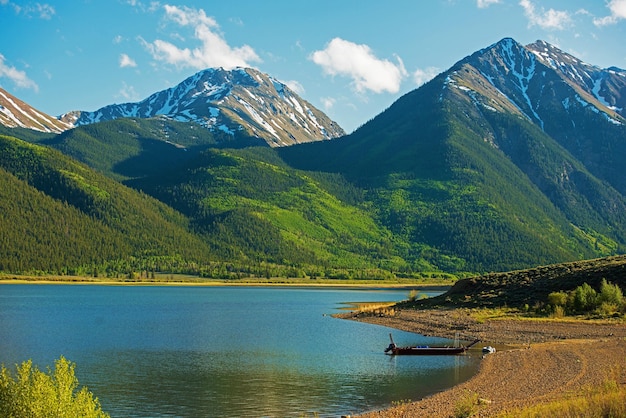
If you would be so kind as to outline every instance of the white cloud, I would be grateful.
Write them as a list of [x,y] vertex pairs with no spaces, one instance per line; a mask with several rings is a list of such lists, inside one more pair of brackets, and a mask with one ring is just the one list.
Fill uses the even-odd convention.
[[120,55],[119,64],[120,68],[131,67],[137,67],[137,63],[131,58],[126,54],[122,54]]
[[325,110],[326,111],[328,111],[333,108],[334,104],[336,103],[336,99],[335,99],[331,97],[325,97],[320,99]]
[[167,5],[163,5],[167,17],[182,26],[186,26],[191,25],[195,26],[200,25],[204,25],[212,27],[218,27],[217,23],[214,18],[207,16],[203,9],[196,10],[185,6],[181,7]]
[[159,9],[160,7],[160,2],[158,1],[152,1],[147,5],[146,6],[143,2],[136,0],[127,0],[126,3],[142,12],[153,12]]
[[283,83],[288,86],[287,87],[294,92],[299,95],[303,95],[305,92],[305,90],[301,83],[296,80],[290,80],[288,81],[283,81]]
[[39,14],[40,18],[49,20],[56,13],[55,8],[48,4],[44,4],[36,3],[32,8],[32,12]]
[[428,67],[424,69],[417,69],[413,74],[413,78],[417,86],[424,84],[432,79],[439,74],[440,70],[434,67]]
[[56,14],[54,7],[48,4],[35,3],[35,4],[30,3],[25,5],[21,5],[16,2],[11,1],[7,0],[1,0],[0,5],[7,6],[13,8],[16,14],[22,14],[28,17],[32,17],[34,15],[46,20],[50,20],[54,14]]
[[17,70],[16,68],[6,64],[5,61],[5,57],[0,53],[0,78],[6,77],[12,81],[17,87],[21,88],[25,88],[32,89],[37,92],[39,88],[37,84],[32,80],[28,77],[24,71]]
[[485,8],[491,6],[489,5],[500,3],[500,0],[477,0],[477,7],[480,8]]
[[201,9],[193,9],[185,6],[181,7],[165,5],[166,19],[184,27],[191,27],[193,31],[193,36],[201,45],[192,49],[186,47],[182,48],[167,41],[158,39],[151,43],[144,41],[144,45],[156,61],[160,61],[183,68],[187,67],[199,69],[210,67],[223,67],[228,69],[240,66],[249,67],[251,62],[260,62],[261,60],[252,47],[245,45],[235,48],[230,47],[219,30],[218,23]]
[[579,15],[592,16],[592,14],[587,10],[583,8],[581,8],[575,12],[577,13],[575,14]]
[[407,74],[401,59],[396,57],[399,63],[395,64],[387,60],[378,59],[373,53],[369,46],[356,44],[339,38],[333,38],[325,49],[313,52],[310,57],[312,61],[321,66],[326,74],[333,76],[338,75],[350,77],[355,90],[360,93],[368,90],[378,93],[386,92],[397,93],[402,80]]
[[237,17],[233,18],[230,18],[229,21],[230,22],[238,26],[243,26],[244,24],[244,23],[241,18]]
[[130,102],[139,100],[139,96],[133,86],[129,86],[124,81],[122,87],[118,92],[116,96],[116,98],[121,98],[126,101]]
[[607,7],[608,7],[611,13],[609,16],[594,19],[593,21],[596,26],[603,26],[617,23],[621,19],[626,19],[626,0],[612,0],[607,3]]
[[539,26],[544,29],[550,29],[561,30],[570,25],[572,21],[570,14],[565,11],[558,11],[554,9],[550,9],[546,11],[542,8],[541,11],[537,12],[533,3],[529,0],[521,0],[519,3],[522,7],[526,16],[529,20],[529,26]]

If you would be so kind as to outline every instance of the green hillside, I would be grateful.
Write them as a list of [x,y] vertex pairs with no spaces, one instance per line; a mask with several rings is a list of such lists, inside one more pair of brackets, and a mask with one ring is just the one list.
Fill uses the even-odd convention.
[[548,295],[553,292],[572,292],[577,288],[586,284],[596,290],[600,289],[603,280],[624,289],[626,288],[626,256],[615,256],[596,259],[542,266],[529,269],[500,273],[494,273],[460,280],[445,294],[432,298],[403,303],[404,307],[487,307],[500,308],[504,307],[522,309],[535,308],[548,304]]
[[[338,175],[326,173],[308,173],[290,168],[268,147],[237,149],[210,148],[160,166],[159,173],[143,173],[127,183],[142,192],[123,185],[48,147],[28,143],[2,135],[0,145],[3,199],[2,216],[2,242],[12,243],[3,247],[0,270],[18,273],[51,273],[120,276],[157,271],[180,272],[223,278],[251,275],[348,278],[389,278],[398,273],[408,276],[437,269],[420,258],[410,262],[398,255],[397,247],[406,246],[374,220],[360,190]],[[125,139],[119,147],[112,147],[117,161],[123,161]]]
[[32,143],[42,142],[54,138],[58,135],[54,133],[46,133],[29,129],[18,127],[7,127],[1,124],[0,125],[0,135],[11,136],[19,138],[28,142],[34,142]]
[[218,140],[207,129],[192,123],[185,123],[159,118],[142,119],[138,118],[129,118],[83,126],[66,131],[53,138],[45,138],[36,142],[54,148],[80,161],[101,172],[120,180],[157,173],[165,166],[169,167],[187,159],[192,154],[209,146],[215,146]]
[[[311,169],[319,163],[325,170],[342,174],[365,190],[366,199],[376,208],[376,220],[410,245],[411,251],[422,243],[449,257],[440,257],[435,265],[445,271],[501,271],[610,254],[617,250],[616,235],[608,236],[607,229],[592,223],[599,216],[591,210],[577,209],[580,216],[578,225],[596,225],[589,233],[583,232],[549,198],[510,157],[483,139],[497,126],[511,136],[515,130],[523,132],[535,142],[550,142],[550,138],[540,132],[531,124],[513,116],[488,126],[483,119],[471,118],[472,104],[461,104],[457,101],[440,101],[437,92],[441,91],[442,77],[402,97],[384,112],[349,136],[330,143],[307,144],[280,150],[283,159],[296,167]],[[539,165],[539,169],[549,171],[553,168]],[[428,258],[428,252],[421,252],[420,257]]]
[[227,263],[232,274],[297,275],[352,278],[357,277],[374,278],[428,274],[448,264],[449,257],[423,244],[409,246],[402,237],[397,237],[375,220],[376,209],[365,198],[364,191],[341,175],[318,171],[303,171],[290,168],[270,147],[252,147],[236,149],[216,148],[211,135],[189,137],[196,127],[160,119],[121,119],[82,127],[40,142],[63,151],[113,178],[153,196],[183,214],[189,221],[189,229],[211,249],[212,260]]
[[[189,217],[195,229],[217,248],[223,257],[233,259],[265,260],[277,264],[292,265],[301,269],[309,276],[331,275],[345,277],[390,276],[389,271],[409,271],[413,267],[397,255],[397,241],[387,229],[377,224],[361,200],[362,192],[337,175],[305,172],[292,169],[282,162],[274,150],[268,148],[210,149],[200,154],[186,165],[173,171],[165,171],[160,175],[128,183],[169,204]],[[432,266],[422,262],[420,270],[433,270]]]
[[72,274],[104,274],[117,275],[150,269],[184,269],[188,263],[210,259],[210,248],[200,239],[189,231],[187,219],[164,204],[124,186],[49,148],[30,144],[11,137],[0,136],[0,243],[0,270],[14,272],[50,272]]

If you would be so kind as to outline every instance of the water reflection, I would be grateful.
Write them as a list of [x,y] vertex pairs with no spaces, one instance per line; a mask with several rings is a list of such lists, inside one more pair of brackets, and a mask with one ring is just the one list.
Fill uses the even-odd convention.
[[300,416],[305,413],[316,413],[322,416],[335,416],[339,414],[350,414],[383,407],[395,400],[415,399],[445,389],[470,377],[475,370],[468,363],[468,358],[451,356],[438,366],[453,373],[433,373],[432,358],[386,357],[379,356],[380,363],[377,372],[339,374],[326,369],[304,371],[290,366],[294,361],[281,362],[278,356],[270,355],[246,358],[247,354],[234,352],[229,355],[220,354],[184,352],[168,353],[126,352],[103,355],[101,363],[94,365],[95,379],[99,382],[97,392],[114,410],[116,416],[142,417],[187,416],[191,417],[212,416]]

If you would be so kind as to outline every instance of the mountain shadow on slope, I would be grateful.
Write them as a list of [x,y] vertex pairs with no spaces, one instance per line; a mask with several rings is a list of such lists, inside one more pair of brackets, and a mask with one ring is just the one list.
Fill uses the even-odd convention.
[[174,271],[210,258],[211,248],[189,230],[186,218],[163,203],[129,188],[50,148],[27,143],[12,137],[0,136],[0,187],[2,191],[0,225],[0,242],[6,243],[0,248],[0,270],[14,272],[42,272],[62,274],[110,274],[114,276],[140,270],[162,268]]

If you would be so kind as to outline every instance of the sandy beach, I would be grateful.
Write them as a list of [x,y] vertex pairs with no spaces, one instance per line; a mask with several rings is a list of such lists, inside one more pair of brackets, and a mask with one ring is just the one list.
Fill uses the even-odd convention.
[[509,319],[490,319],[475,321],[464,308],[447,310],[404,310],[392,316],[380,316],[360,314],[344,314],[343,318],[382,325],[416,333],[452,338],[457,332],[464,340],[481,339],[478,350],[485,344],[506,347],[484,357],[478,372],[473,378],[448,390],[420,400],[360,415],[365,418],[400,417],[452,417],[458,404],[472,397],[478,397],[477,416],[490,417],[522,407],[561,398],[601,384],[609,379],[626,386],[626,325],[620,322],[568,321]]

